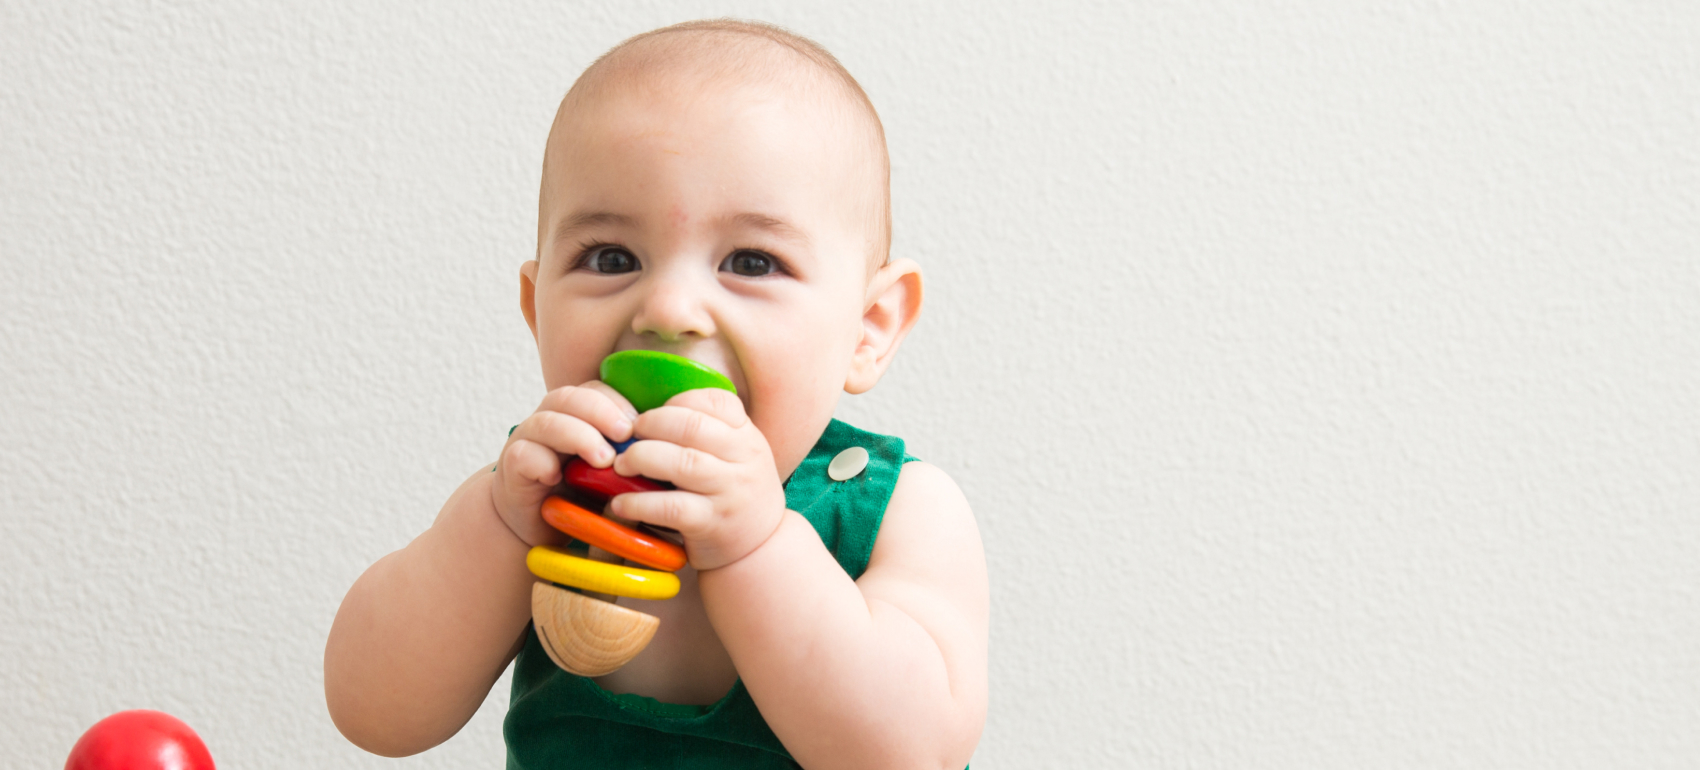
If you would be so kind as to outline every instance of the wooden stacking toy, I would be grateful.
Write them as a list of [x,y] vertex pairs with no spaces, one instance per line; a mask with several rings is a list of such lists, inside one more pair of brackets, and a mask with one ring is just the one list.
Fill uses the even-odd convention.
[[[660,624],[657,617],[563,588],[642,599],[669,599],[679,592],[679,580],[673,573],[687,562],[684,548],[664,537],[615,522],[560,497],[548,497],[540,510],[545,522],[579,541],[652,569],[643,569],[593,560],[559,547],[535,546],[527,555],[527,567],[541,580],[532,587],[532,611],[535,630],[547,654],[562,669],[581,676],[596,677],[617,670],[645,648]],[[734,385],[717,371],[683,357],[659,352],[634,350],[615,353],[601,362],[600,379],[626,398],[639,413],[661,405],[678,393],[711,386],[736,393]],[[648,479],[619,476],[612,468],[598,469],[575,457],[564,468],[565,484],[586,495],[605,501],[622,493],[663,490],[669,488]]]

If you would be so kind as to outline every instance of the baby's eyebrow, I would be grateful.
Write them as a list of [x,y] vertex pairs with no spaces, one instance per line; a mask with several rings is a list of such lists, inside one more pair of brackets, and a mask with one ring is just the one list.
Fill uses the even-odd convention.
[[764,214],[752,212],[744,212],[717,218],[717,224],[733,224],[764,231],[783,239],[792,241],[806,247],[810,244],[808,235],[800,229],[778,218]]
[[[785,240],[791,241],[806,248],[811,243],[807,233],[785,221],[770,215],[754,212],[742,212],[714,218],[713,223],[719,226],[733,225],[763,231]],[[554,232],[554,242],[565,241],[581,230],[602,227],[636,228],[639,222],[635,217],[608,211],[582,211],[562,220]]]
[[579,230],[602,226],[636,227],[637,221],[634,217],[607,211],[584,211],[562,220],[554,231],[554,241],[559,242],[568,238]]

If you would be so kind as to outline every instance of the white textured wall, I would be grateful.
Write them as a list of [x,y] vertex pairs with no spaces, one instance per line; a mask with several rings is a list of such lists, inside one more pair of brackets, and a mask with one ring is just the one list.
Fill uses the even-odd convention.
[[954,473],[975,504],[991,561],[994,607],[991,715],[975,767],[1694,767],[1700,743],[1700,16],[1690,3],[1303,3],[997,4],[529,3],[494,12],[477,3],[307,2],[51,3],[4,0],[0,14],[0,764],[56,768],[82,729],[112,710],[162,707],[197,727],[223,767],[498,767],[506,680],[472,724],[444,747],[397,765],[363,755],[337,735],[322,707],[321,646],[340,597],[363,567],[426,527],[447,492],[494,453],[542,387],[515,300],[517,265],[532,252],[538,163],[554,103],[588,60],[628,34],[696,16],[732,14],[782,22],[829,45],[861,79],[886,119],[895,170],[896,249],[930,271],[929,311],[886,383],[841,414],[908,439],[915,452]]

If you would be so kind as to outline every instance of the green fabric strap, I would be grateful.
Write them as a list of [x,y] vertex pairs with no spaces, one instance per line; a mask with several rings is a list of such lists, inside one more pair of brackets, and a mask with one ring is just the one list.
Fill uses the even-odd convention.
[[[762,717],[740,679],[720,701],[708,706],[669,704],[638,695],[609,693],[589,679],[562,672],[548,657],[531,629],[515,663],[509,711],[504,726],[509,770],[534,770],[564,768],[798,768]],[[834,419],[785,486],[787,507],[805,516],[846,573],[855,578],[865,572],[886,506],[904,463],[916,459],[906,454],[902,439],[870,433]],[[867,449],[871,458],[864,472],[838,483],[827,477],[827,466],[838,453],[854,445]]]

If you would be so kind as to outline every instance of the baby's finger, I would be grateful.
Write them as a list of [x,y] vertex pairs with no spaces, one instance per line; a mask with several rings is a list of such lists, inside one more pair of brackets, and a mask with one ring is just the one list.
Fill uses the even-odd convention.
[[521,480],[552,487],[560,483],[562,474],[559,456],[554,450],[529,440],[513,440],[505,447],[498,461],[498,468],[508,480]]
[[578,387],[594,390],[608,397],[628,420],[634,420],[638,413],[628,399],[610,386],[598,380],[591,380]]
[[610,502],[610,513],[621,518],[674,529],[686,534],[700,531],[713,520],[713,509],[711,501],[701,495],[678,490],[634,493],[619,496]]
[[718,493],[724,481],[729,475],[728,463],[704,451],[659,440],[641,440],[615,458],[613,468],[621,475],[646,477],[653,480],[670,482],[683,489],[704,494]]
[[607,467],[614,455],[614,451],[598,428],[580,418],[556,411],[541,409],[525,419],[514,431],[510,441],[526,440],[542,445],[564,455],[577,455],[596,467]]
[[632,421],[628,411],[631,405],[605,385],[597,382],[579,386],[567,386],[550,391],[539,406],[538,412],[551,411],[573,416],[591,425],[603,435],[619,440],[629,437]]
[[749,459],[749,441],[726,423],[707,412],[670,403],[642,414],[634,424],[634,433],[641,439],[651,439],[669,442],[684,447],[694,448],[733,462]]
[[743,404],[736,395],[728,391],[716,388],[702,388],[681,393],[668,400],[666,405],[683,407],[705,413],[719,420],[734,429],[742,428],[749,420]]

